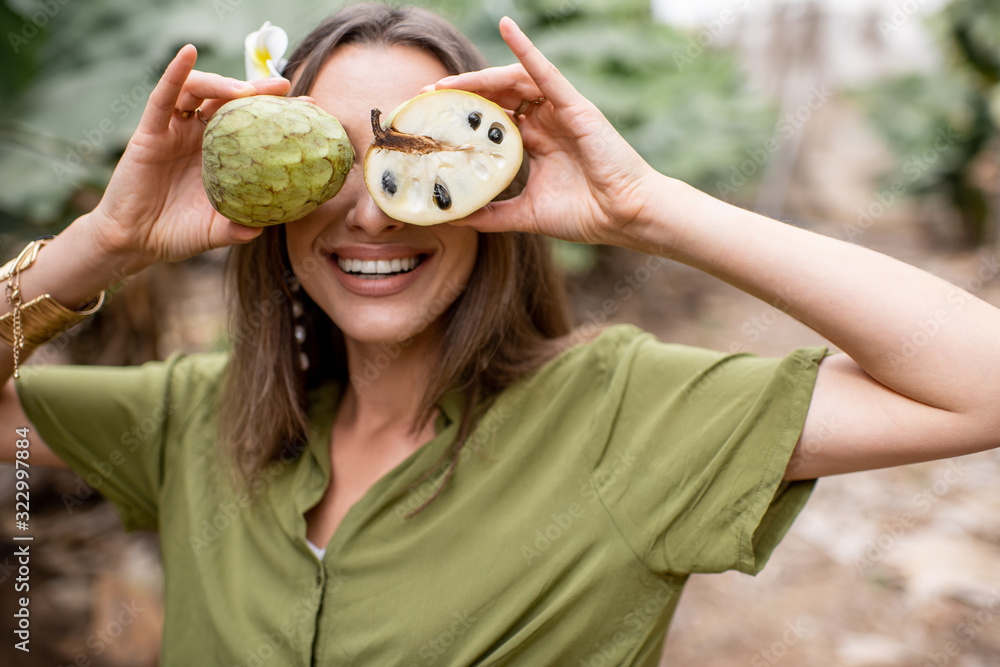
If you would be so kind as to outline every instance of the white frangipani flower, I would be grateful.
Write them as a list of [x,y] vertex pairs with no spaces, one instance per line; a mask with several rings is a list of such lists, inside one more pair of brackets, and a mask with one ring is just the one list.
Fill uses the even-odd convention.
[[288,60],[283,57],[288,47],[288,37],[284,30],[266,21],[259,30],[248,35],[245,41],[245,61],[247,81],[274,77],[279,79]]

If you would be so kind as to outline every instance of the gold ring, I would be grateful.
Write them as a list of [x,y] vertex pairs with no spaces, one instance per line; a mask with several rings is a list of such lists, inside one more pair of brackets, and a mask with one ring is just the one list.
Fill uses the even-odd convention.
[[210,121],[202,114],[201,108],[198,108],[194,110],[187,110],[183,111],[178,109],[174,109],[178,114],[180,118],[185,119],[191,118],[193,116],[198,116],[196,117],[206,124]]
[[513,112],[515,115],[520,116],[528,112],[528,109],[530,109],[532,104],[536,106],[540,104],[545,101],[545,97],[540,97],[536,100],[521,100],[521,104],[517,105],[517,110]]
[[539,105],[546,101],[546,97],[544,96],[534,100],[522,100],[522,101],[515,111],[515,115],[522,115],[526,113],[529,108],[531,108],[531,105]]

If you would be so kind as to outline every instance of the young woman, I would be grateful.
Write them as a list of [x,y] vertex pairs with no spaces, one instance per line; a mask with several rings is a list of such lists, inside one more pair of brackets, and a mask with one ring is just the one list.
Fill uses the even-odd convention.
[[[195,48],[181,48],[155,90],[100,205],[42,248],[33,247],[10,273],[12,298],[0,333],[36,344],[78,318],[110,284],[151,264],[231,245],[232,345],[228,354],[180,355],[132,369],[30,367],[6,384],[0,406],[4,461],[15,458],[14,428],[30,427],[31,462],[67,463],[117,505],[126,527],[159,530],[165,578],[164,664],[554,665],[655,664],[682,586],[691,572],[759,571],[820,476],[964,454],[1000,445],[1000,311],[947,283],[873,251],[816,235],[727,205],[651,169],[507,18],[499,28],[520,64],[491,69],[455,29],[428,12],[362,5],[345,9],[315,30],[293,55],[282,79],[245,83],[194,70]],[[693,265],[783,308],[845,351],[829,357],[823,348],[798,349],[782,360],[664,345],[631,326],[615,326],[585,340],[568,326],[562,288],[546,252],[544,236],[627,247]],[[531,166],[525,191],[452,224],[418,228],[386,217],[367,194],[361,174],[373,107],[388,109],[430,87],[469,89],[515,111]],[[261,231],[223,220],[206,202],[200,178],[201,122],[230,98],[286,92],[307,94],[344,124],[358,157],[340,194],[300,221]],[[380,277],[364,271],[366,262],[399,259],[401,270]],[[10,378],[14,354],[6,346],[0,370]]]

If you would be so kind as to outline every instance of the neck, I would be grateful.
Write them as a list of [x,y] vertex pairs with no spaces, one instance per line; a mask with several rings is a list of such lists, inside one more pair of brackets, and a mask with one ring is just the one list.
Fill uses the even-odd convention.
[[426,390],[432,361],[437,355],[436,337],[425,333],[402,343],[372,343],[347,340],[346,346],[349,380],[341,404],[338,421],[365,426],[365,430],[382,431],[387,429],[409,431],[416,419]]

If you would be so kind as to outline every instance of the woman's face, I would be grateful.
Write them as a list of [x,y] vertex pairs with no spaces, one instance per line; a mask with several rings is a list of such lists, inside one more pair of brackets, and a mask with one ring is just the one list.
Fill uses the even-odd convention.
[[343,332],[348,340],[369,343],[404,341],[424,331],[453,303],[467,283],[476,259],[477,231],[447,224],[425,227],[404,224],[385,215],[369,195],[363,182],[363,159],[372,139],[371,110],[378,107],[384,115],[417,94],[422,87],[448,75],[442,64],[429,53],[410,47],[348,44],[337,48],[323,66],[310,94],[320,107],[338,119],[345,128],[357,157],[340,193],[304,218],[286,225],[287,251],[302,287]]

